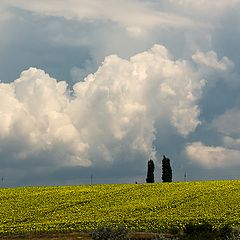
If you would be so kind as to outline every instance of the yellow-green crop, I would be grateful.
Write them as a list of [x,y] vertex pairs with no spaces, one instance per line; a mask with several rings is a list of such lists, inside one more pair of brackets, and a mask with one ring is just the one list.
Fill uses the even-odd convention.
[[172,228],[182,229],[186,223],[193,222],[197,223],[207,221],[217,228],[222,225],[227,224],[240,226],[240,181],[235,180],[233,181],[219,181],[172,183],[140,184],[127,184],[80,186],[46,187],[30,187],[10,189],[0,189],[0,233],[14,233],[59,231],[92,230],[101,225],[110,225],[114,226],[123,225],[130,229],[138,231],[166,231]]

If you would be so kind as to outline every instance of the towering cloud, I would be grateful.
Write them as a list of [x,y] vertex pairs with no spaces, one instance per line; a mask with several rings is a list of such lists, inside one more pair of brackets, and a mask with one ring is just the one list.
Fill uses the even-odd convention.
[[188,63],[183,60],[172,60],[166,48],[160,45],[156,45],[149,50],[138,54],[126,60],[114,55],[108,56],[96,72],[88,76],[82,81],[75,84],[72,93],[68,88],[66,82],[53,79],[43,71],[35,68],[31,68],[22,72],[20,78],[9,84],[0,83],[0,152],[2,156],[8,154],[8,162],[39,159],[47,154],[50,164],[67,165],[77,165],[88,166],[92,164],[98,165],[104,162],[146,160],[153,151],[153,143],[156,131],[155,124],[160,121],[168,121],[180,135],[186,136],[193,131],[200,122],[198,118],[199,114],[197,103],[204,85],[205,81],[200,79],[192,70]]

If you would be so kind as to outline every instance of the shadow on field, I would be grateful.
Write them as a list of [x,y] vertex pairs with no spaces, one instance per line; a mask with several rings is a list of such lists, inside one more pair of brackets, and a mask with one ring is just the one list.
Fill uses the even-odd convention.
[[15,235],[10,235],[0,236],[0,240],[6,239],[11,240],[18,240],[22,239],[31,240],[50,240],[48,239],[57,240],[240,240],[240,228],[233,228],[228,225],[223,226],[218,229],[213,228],[211,224],[202,222],[204,223],[190,223],[186,225],[183,231],[171,233],[159,233],[141,232],[137,232],[127,231],[124,227],[112,228],[108,226],[103,226],[98,228],[91,233],[87,232],[58,233],[31,233]]

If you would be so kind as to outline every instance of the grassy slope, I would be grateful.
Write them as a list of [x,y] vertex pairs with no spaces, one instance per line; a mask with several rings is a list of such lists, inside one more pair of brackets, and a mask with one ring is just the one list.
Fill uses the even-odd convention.
[[41,231],[63,231],[90,230],[95,228],[100,225],[105,225],[110,224],[117,225],[122,224],[133,230],[140,231],[165,231],[173,227],[181,228],[187,223],[191,221],[198,222],[205,220],[217,227],[222,224],[240,225],[240,180],[238,181],[217,181],[180,183],[134,184],[101,185],[89,186],[47,187],[37,187],[6,189],[0,189],[0,233],[13,233]]

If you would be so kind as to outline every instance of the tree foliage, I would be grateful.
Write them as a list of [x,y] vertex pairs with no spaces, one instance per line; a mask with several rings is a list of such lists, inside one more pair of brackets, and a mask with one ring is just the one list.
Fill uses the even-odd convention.
[[150,159],[148,162],[147,176],[146,181],[148,183],[154,183],[154,170],[155,168],[153,160]]
[[168,157],[167,159],[165,155],[163,156],[162,165],[162,181],[165,182],[172,182],[172,169],[170,164],[170,160]]

